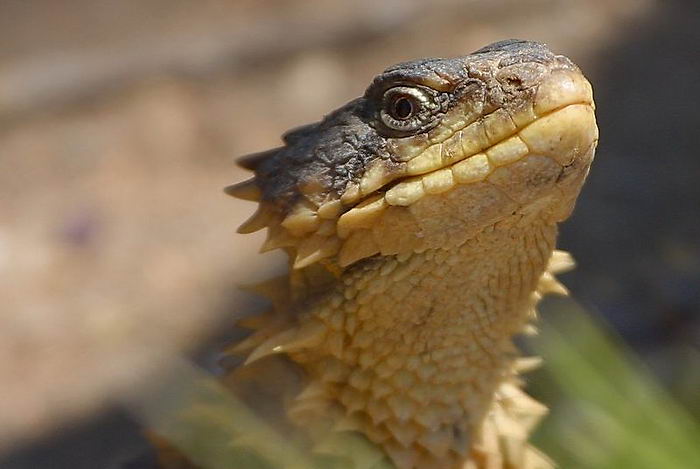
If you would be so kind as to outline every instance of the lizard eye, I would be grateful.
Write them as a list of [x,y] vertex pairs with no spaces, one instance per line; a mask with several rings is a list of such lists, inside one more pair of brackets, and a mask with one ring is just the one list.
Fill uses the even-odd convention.
[[380,116],[383,123],[389,128],[397,131],[408,132],[420,129],[425,123],[426,117],[430,116],[433,103],[433,96],[421,88],[404,86],[398,86],[389,89],[383,94]]
[[401,96],[393,101],[392,106],[393,110],[392,117],[402,120],[406,119],[412,116],[414,111],[414,104],[409,97]]

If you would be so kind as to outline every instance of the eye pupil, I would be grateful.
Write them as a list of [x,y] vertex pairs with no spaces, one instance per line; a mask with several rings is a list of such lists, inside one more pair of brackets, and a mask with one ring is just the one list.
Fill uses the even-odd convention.
[[395,117],[399,119],[406,119],[410,117],[413,113],[413,105],[410,99],[404,97],[400,97],[394,102],[393,109]]

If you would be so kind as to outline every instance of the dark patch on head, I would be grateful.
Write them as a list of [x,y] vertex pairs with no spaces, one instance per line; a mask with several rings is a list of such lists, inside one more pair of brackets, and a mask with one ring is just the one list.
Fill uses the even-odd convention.
[[[376,77],[363,96],[332,112],[320,122],[300,127],[284,134],[285,147],[263,153],[264,157],[249,159],[249,166],[254,167],[258,184],[263,193],[263,199],[271,202],[285,213],[301,196],[299,187],[307,186],[319,187],[321,192],[314,196],[317,204],[326,196],[336,198],[344,192],[348,182],[358,182],[372,161],[380,159],[390,168],[394,163],[388,142],[406,137],[417,138],[438,124],[444,115],[467,95],[478,96],[483,100],[483,113],[490,112],[502,106],[518,107],[519,102],[529,99],[543,72],[559,64],[572,64],[566,58],[552,54],[542,43],[518,40],[508,40],[495,43],[480,49],[471,55],[451,59],[431,58],[404,62],[390,67]],[[435,102],[439,104],[425,121],[425,125],[415,127],[409,132],[398,132],[383,126],[378,117],[383,95],[389,89],[397,86],[423,86],[435,91]],[[481,91],[475,95],[475,88]]]
[[[325,193],[342,194],[348,181],[358,180],[369,162],[379,157],[388,159],[384,138],[379,136],[368,123],[369,118],[366,114],[364,100],[357,99],[330,114],[321,122],[301,127],[285,134],[284,139],[287,145],[279,149],[256,166],[256,177],[263,192],[263,200],[270,201],[282,209],[289,209],[300,197],[298,187],[310,183],[326,188]],[[320,198],[325,194],[319,194]]]

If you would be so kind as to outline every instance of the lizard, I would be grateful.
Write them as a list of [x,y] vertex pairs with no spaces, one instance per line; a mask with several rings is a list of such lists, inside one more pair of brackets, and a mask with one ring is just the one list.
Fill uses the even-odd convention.
[[556,250],[557,225],[570,216],[591,164],[598,141],[592,87],[574,62],[536,42],[506,39],[461,57],[421,59],[394,65],[377,76],[363,94],[318,121],[283,134],[283,146],[242,158],[239,163],[255,176],[225,189],[229,195],[259,203],[256,213],[239,227],[239,234],[268,229],[262,252],[281,248],[289,254],[289,273],[260,287],[273,297],[271,312],[240,321],[253,332],[229,351],[245,355],[245,363],[231,372],[226,382],[254,377],[258,390],[271,387],[283,368],[294,367],[300,392],[287,398],[285,418],[314,440],[335,432],[358,432],[380,448],[397,469],[450,468],[481,469],[530,469],[555,467],[551,461],[528,443],[528,436],[547,408],[524,393],[519,375],[535,364],[536,357],[521,358],[513,337],[535,331],[536,305],[544,293],[567,293],[554,275],[574,266],[568,253]]

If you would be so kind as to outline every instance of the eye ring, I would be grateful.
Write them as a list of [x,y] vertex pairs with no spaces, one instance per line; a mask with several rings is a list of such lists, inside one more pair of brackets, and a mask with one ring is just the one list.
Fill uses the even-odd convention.
[[384,125],[394,131],[410,133],[421,128],[426,124],[425,119],[430,116],[431,103],[433,103],[433,96],[421,87],[401,86],[395,86],[385,91],[383,95],[379,115]]

